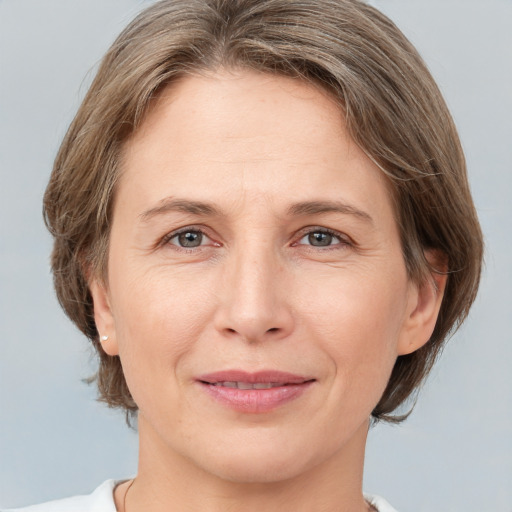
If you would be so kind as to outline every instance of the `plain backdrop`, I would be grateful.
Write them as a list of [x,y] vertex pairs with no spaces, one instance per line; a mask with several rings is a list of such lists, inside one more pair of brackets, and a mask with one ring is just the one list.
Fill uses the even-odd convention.
[[[0,507],[20,506],[80,493],[88,493],[106,478],[125,478],[135,474],[137,458],[136,434],[127,428],[122,414],[95,403],[95,389],[81,382],[96,368],[86,341],[61,312],[54,296],[48,262],[51,242],[41,219],[41,199],[58,145],[92,77],[97,63],[117,34],[139,10],[151,2],[132,0],[0,0],[0,435]],[[420,50],[443,91],[458,126],[467,157],[472,188],[486,238],[487,261],[479,298],[466,325],[453,337],[420,396],[414,414],[400,427],[379,425],[370,432],[367,453],[365,490],[385,496],[400,512],[512,511],[512,291],[512,0],[376,0],[371,2],[391,17]]]

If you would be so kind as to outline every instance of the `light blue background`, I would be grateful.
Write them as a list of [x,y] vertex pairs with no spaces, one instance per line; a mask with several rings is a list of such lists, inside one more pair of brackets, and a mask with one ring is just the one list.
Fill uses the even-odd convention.
[[[95,390],[80,381],[94,370],[87,343],[61,312],[54,297],[48,263],[51,242],[41,219],[41,199],[57,147],[92,77],[92,71],[110,43],[137,11],[150,2],[131,0],[0,0],[0,382],[0,507],[17,506],[90,491],[106,478],[123,478],[136,473],[136,435],[125,427],[123,416],[94,402]],[[487,241],[487,261],[480,296],[465,327],[451,340],[428,382],[409,421],[400,427],[378,426],[370,433],[367,454],[365,490],[385,496],[399,511],[438,512],[512,511],[512,299],[512,0],[376,0],[372,3],[389,15],[418,47],[441,86],[457,123],[466,152],[473,191]]]

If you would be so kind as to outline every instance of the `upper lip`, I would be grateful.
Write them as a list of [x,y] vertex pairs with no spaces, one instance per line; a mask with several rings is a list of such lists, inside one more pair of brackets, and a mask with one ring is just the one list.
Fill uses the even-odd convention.
[[259,383],[301,384],[315,379],[312,378],[286,372],[272,370],[266,370],[254,372],[249,372],[241,370],[225,370],[206,374],[197,377],[197,381],[213,384],[221,382],[230,382]]

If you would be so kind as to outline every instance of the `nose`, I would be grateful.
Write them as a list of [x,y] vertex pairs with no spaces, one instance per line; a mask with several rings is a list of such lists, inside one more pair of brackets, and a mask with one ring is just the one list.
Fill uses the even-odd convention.
[[259,342],[272,339],[276,340],[284,338],[293,331],[294,323],[287,287],[287,273],[277,254],[273,254],[272,250],[261,247],[255,248],[246,247],[231,256],[225,264],[218,306],[215,317],[215,327],[222,335],[240,339],[250,343]]

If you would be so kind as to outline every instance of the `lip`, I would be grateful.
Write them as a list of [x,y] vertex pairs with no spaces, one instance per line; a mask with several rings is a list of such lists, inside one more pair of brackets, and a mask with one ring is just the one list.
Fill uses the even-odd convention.
[[[268,371],[248,372],[240,370],[227,370],[201,375],[196,380],[202,390],[215,400],[234,411],[255,414],[269,412],[300,397],[314,382],[314,378],[273,370]],[[250,384],[262,384],[271,383],[274,387],[261,389],[240,389],[236,387],[227,387],[221,384],[226,383],[240,382]]]

